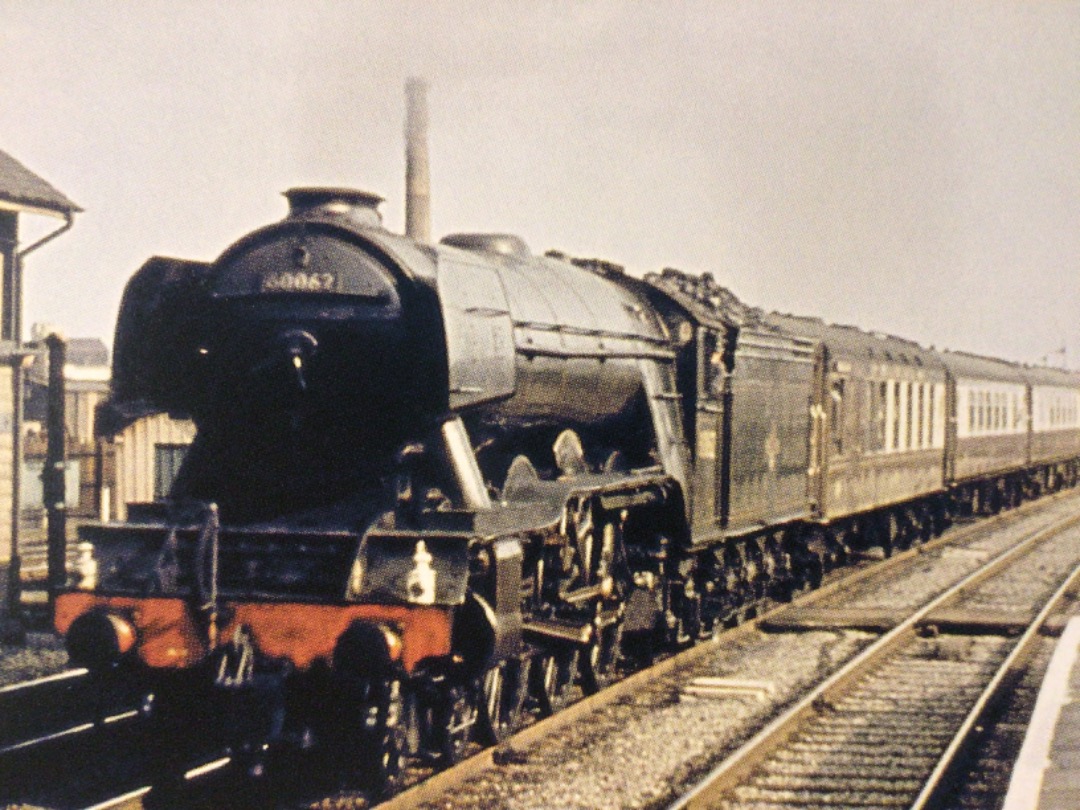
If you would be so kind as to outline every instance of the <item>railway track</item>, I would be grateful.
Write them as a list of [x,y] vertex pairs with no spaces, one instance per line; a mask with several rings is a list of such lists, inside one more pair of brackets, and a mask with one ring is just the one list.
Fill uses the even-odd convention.
[[[839,573],[818,590],[801,595],[794,603],[719,635],[716,643],[702,644],[632,676],[513,737],[502,748],[488,749],[457,767],[437,775],[383,805],[389,809],[475,807],[507,808],[582,807],[665,807],[695,784],[698,777],[783,711],[876,638],[898,625],[908,603],[926,603],[1013,546],[1027,547],[1074,524],[1076,494],[1064,495],[956,528],[929,543],[876,564]],[[1001,657],[987,631],[1004,628],[1008,633],[1032,624],[1034,616],[1000,607],[946,612],[944,603],[927,614],[939,625],[936,634],[926,621],[915,620],[916,640],[929,660]],[[363,800],[338,797],[324,807],[364,807]],[[970,650],[957,632],[968,626],[978,629]],[[782,618],[788,610],[802,614],[802,619]],[[1080,550],[1065,554],[1080,562]],[[833,807],[853,807],[841,800]],[[841,607],[850,604],[863,606],[854,610]],[[1030,586],[1020,586],[1031,597]]]
[[125,781],[128,769],[123,766],[98,767],[123,756],[139,745],[137,726],[144,709],[141,696],[123,694],[104,685],[81,669],[73,669],[52,675],[0,688],[0,807],[18,802],[50,807],[77,806],[91,802],[93,796],[108,794],[114,786]]
[[[834,572],[820,589],[801,595],[794,604],[720,634],[719,643],[705,643],[668,659],[519,732],[501,747],[485,749],[455,768],[428,778],[421,768],[409,778],[416,785],[386,806],[390,808],[489,806],[493,807],[602,806],[664,806],[663,790],[647,802],[631,802],[614,792],[606,805],[584,796],[579,803],[541,794],[526,802],[505,784],[530,779],[521,775],[545,766],[546,758],[565,764],[568,755],[562,748],[564,739],[582,738],[582,728],[590,728],[594,746],[615,736],[639,714],[680,705],[706,724],[721,716],[760,727],[779,704],[823,677],[822,667],[831,668],[870,642],[871,634],[893,621],[884,615],[847,623],[857,629],[840,631],[820,619],[842,605],[874,603],[884,580],[895,589],[901,581],[925,582],[927,565],[950,563],[953,569],[977,569],[983,557],[1012,546],[1018,535],[1052,532],[1067,505],[1053,506],[1063,498],[1077,499],[1076,494],[1064,493],[1001,515],[955,528],[942,537],[883,562]],[[147,805],[145,775],[133,767],[122,780],[99,778],[93,791],[8,789],[2,777],[0,803],[20,801],[51,807],[139,808]],[[47,761],[85,761],[102,752],[138,748],[137,723],[103,723],[100,711],[94,726],[51,739],[39,734],[34,745],[21,748],[52,751]],[[203,764],[193,763],[188,775],[188,806],[214,807],[221,794],[212,786],[231,782],[229,761],[210,755]],[[740,660],[763,660],[762,669],[791,668],[791,684],[782,683],[763,700],[756,690],[762,685],[738,670]],[[1001,657],[981,636],[971,650],[954,650],[951,633],[916,642],[932,648],[936,643],[939,657]],[[722,747],[732,749],[747,732],[737,730],[701,739],[703,751],[675,752],[681,758],[700,761]],[[805,657],[815,658],[800,674],[781,640],[799,638],[824,638],[821,648]],[[311,807],[362,808],[370,805],[361,791],[330,792],[311,802]],[[55,690],[61,702],[77,705],[82,675],[68,674],[38,688]],[[781,618],[787,610],[801,611],[802,625],[797,633],[776,633],[796,623]],[[945,629],[955,629],[957,614],[938,609],[932,616]],[[308,807],[308,800],[284,799],[284,791],[269,806]],[[71,724],[73,716],[55,711],[73,729],[90,722]],[[0,709],[5,698],[21,690],[0,690]],[[1030,621],[1026,617],[1012,618],[1010,628]],[[0,769],[11,761],[0,748]],[[772,659],[763,658],[762,646],[773,648]],[[677,774],[686,784],[688,769],[680,766]],[[27,752],[10,751],[26,763]],[[292,794],[312,796],[314,791],[305,789]],[[928,621],[916,622],[916,628],[926,628]],[[771,621],[773,633],[761,632]],[[678,779],[664,778],[664,784],[678,783]],[[3,741],[19,736],[13,731]]]
[[43,739],[77,732],[86,723],[79,720],[80,704],[86,705],[87,671],[82,669],[73,669],[52,675],[0,688],[0,757]]
[[[937,807],[969,751],[979,722],[1026,657],[1034,651],[1044,621],[1080,581],[1080,564],[1076,563],[1049,597],[1011,593],[1017,599],[1009,605],[1016,622],[1000,616],[991,621],[976,616],[988,590],[1000,585],[1021,566],[1039,565],[1038,556],[1053,557],[1054,545],[1075,544],[1067,530],[1080,523],[1080,517],[1070,517],[1036,533],[993,559],[906,618],[767,726],[705,777],[695,788],[672,805],[671,810],[718,807],[735,810],[825,807]],[[969,632],[940,634],[941,624],[963,625],[955,619],[963,610],[971,615]],[[1035,598],[1043,602],[1033,618],[1024,615]],[[1023,623],[1027,628],[1015,638],[1009,632]],[[979,632],[977,625],[994,627],[989,633]]]

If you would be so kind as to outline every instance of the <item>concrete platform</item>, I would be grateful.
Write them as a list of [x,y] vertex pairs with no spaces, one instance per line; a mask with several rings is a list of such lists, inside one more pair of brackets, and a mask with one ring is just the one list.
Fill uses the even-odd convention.
[[1044,679],[1020,754],[1017,760],[1004,805],[1004,810],[1075,810],[1080,807],[1080,616],[1069,620],[1057,644]]

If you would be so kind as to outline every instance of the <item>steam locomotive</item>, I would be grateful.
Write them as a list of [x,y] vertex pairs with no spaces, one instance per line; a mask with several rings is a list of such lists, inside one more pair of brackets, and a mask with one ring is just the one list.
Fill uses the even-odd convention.
[[992,511],[1076,482],[1080,455],[1080,380],[1073,374],[923,348],[907,340],[749,308],[711,279],[670,270],[638,280],[607,262],[534,255],[514,236],[465,234],[428,246],[383,229],[376,195],[344,189],[302,188],[288,191],[289,216],[240,239],[211,264],[153,257],[129,280],[117,323],[110,413],[127,418],[162,412],[190,417],[198,430],[167,500],[130,506],[127,521],[81,527],[83,559],[54,611],[74,663],[155,697],[151,717],[176,737],[188,729],[253,763],[276,748],[315,746],[380,789],[393,790],[406,757],[453,763],[473,740],[496,744],[530,707],[555,712],[575,681],[587,692],[601,688],[619,662],[647,660],[658,647],[688,643],[745,617],[767,599],[786,599],[862,548],[900,549],[942,530],[956,514]]

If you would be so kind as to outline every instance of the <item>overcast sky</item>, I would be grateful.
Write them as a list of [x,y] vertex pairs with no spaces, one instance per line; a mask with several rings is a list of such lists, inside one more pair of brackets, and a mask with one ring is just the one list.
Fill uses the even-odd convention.
[[[111,338],[117,304],[127,277],[153,253],[210,260],[244,232],[284,215],[283,189],[308,183],[354,186],[382,193],[387,225],[397,231],[403,222],[405,77],[422,75],[430,84],[433,232],[485,230],[517,232],[538,252],[549,248],[620,262],[636,273],[671,267],[713,274],[747,303],[900,334],[925,343],[1033,362],[1066,344],[1070,365],[1080,366],[1080,2],[606,2],[335,2],[276,0],[248,2],[0,0],[0,146],[86,209],[70,232],[28,257],[24,322],[53,322],[70,335]],[[40,218],[28,238],[55,224]]]

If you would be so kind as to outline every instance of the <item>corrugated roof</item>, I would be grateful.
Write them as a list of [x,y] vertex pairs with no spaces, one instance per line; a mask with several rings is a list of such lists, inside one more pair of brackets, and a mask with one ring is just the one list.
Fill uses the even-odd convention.
[[53,186],[6,153],[0,150],[0,199],[17,205],[38,208],[65,214],[75,213],[83,210]]

